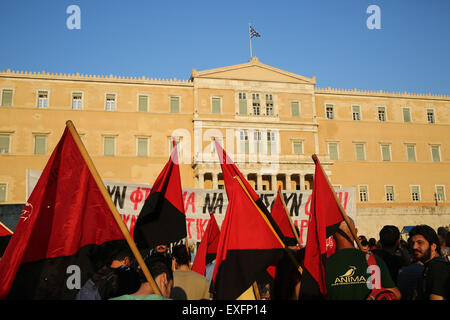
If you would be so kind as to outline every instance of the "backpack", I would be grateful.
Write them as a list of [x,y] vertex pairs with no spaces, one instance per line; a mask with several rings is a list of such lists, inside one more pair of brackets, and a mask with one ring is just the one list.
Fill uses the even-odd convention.
[[[385,288],[381,287],[379,288],[373,288],[367,297],[366,300],[398,300],[397,296],[391,291]],[[367,253],[366,255],[366,259],[369,266],[373,265],[377,265],[375,257],[373,253]]]

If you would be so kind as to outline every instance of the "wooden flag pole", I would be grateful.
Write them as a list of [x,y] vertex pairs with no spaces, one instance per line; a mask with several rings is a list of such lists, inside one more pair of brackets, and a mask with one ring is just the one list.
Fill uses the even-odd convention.
[[338,205],[338,207],[353,237],[357,244],[359,249],[362,250],[362,246],[359,240],[356,235],[356,232],[354,228],[350,222],[349,218],[346,213],[344,208],[343,208],[341,203],[337,197],[331,184],[328,177],[323,169],[319,160],[316,154],[312,154],[312,159],[319,164],[319,166],[323,173],[330,188],[331,189],[334,196],[335,200]]
[[261,300],[261,298],[258,286],[256,280],[252,285],[254,293],[256,300]]
[[294,225],[289,215],[287,207],[285,203],[284,198],[282,194],[280,188],[278,191],[283,207],[286,214],[292,230],[299,246],[300,247],[301,247],[300,238],[299,240],[299,235],[298,235]]
[[256,208],[264,220],[271,231],[272,231],[276,238],[283,247],[288,254],[289,256],[296,266],[300,274],[302,274],[303,270],[301,266],[300,266],[290,250],[290,249],[286,248],[285,244],[284,243],[280,238],[277,233],[273,228],[266,216],[261,210],[250,195],[248,191],[245,187],[241,179],[237,175],[233,177],[239,182],[239,183],[242,188],[252,203]]
[[5,225],[0,221],[0,225],[4,228],[9,232],[10,232],[12,236],[13,232],[14,231],[12,231]]
[[68,120],[66,124],[76,144],[88,167],[102,195],[114,217],[127,242],[142,270],[147,280],[151,286],[154,293],[158,295],[161,295],[160,291],[153,279],[137,247],[128,230],[116,208],[100,177],[100,176],[93,163],[72,122],[73,121]]

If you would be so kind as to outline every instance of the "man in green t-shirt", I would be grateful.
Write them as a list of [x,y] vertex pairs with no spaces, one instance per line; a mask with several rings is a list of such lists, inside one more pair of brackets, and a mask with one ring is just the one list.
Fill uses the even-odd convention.
[[[380,283],[382,287],[390,290],[400,299],[401,295],[391,278],[387,267],[382,259],[375,256],[376,262],[379,268],[373,273],[368,269],[368,265],[365,254],[362,250],[355,249],[350,230],[344,220],[340,225],[338,231],[334,236],[336,243],[336,252],[327,259],[326,267],[327,297],[328,300],[365,300],[371,291],[369,284],[373,283],[373,277],[380,277],[374,283]],[[354,224],[352,220],[349,221]]]

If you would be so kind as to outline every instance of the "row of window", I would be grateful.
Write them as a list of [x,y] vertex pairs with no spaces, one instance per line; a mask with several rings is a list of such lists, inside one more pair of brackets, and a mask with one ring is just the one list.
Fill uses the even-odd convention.
[[[361,106],[357,105],[352,105],[351,108],[352,116],[352,120],[358,121],[362,120],[361,113]],[[326,118],[330,120],[335,119],[335,108],[333,104],[325,104],[325,110]],[[386,107],[384,106],[377,106],[377,117],[380,122],[386,122],[387,118]],[[411,111],[410,107],[402,107],[403,122],[408,123],[412,123]],[[430,108],[426,108],[426,115],[427,121],[430,125],[435,123],[435,114],[434,109]]]
[[[396,202],[396,197],[395,186],[391,185],[384,185],[385,199],[386,202]],[[410,185],[410,198],[412,202],[421,202],[421,189],[420,185]],[[436,185],[434,192],[434,198],[436,202],[441,202],[446,201],[445,186],[443,185]],[[369,202],[369,189],[368,185],[358,185],[358,197],[360,202]]]
[[[365,143],[354,143],[355,156],[355,160],[360,161],[366,161],[366,153],[365,151],[366,147]],[[328,145],[328,151],[330,159],[334,161],[340,160],[339,148],[339,144],[336,142],[329,142]],[[407,161],[412,162],[417,161],[416,145],[408,142],[405,146],[406,157]],[[380,153],[382,161],[392,161],[391,144],[386,144],[380,143]],[[433,162],[441,162],[441,154],[440,145],[430,145],[431,158]]]

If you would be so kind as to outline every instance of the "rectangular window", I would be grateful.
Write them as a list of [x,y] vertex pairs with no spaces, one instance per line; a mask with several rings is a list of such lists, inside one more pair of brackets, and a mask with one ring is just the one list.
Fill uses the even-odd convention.
[[437,201],[443,202],[444,200],[445,202],[445,189],[443,185],[439,185],[435,187],[436,192],[435,196]]
[[433,124],[435,123],[434,110],[432,109],[427,109],[427,120],[429,124]]
[[435,162],[441,162],[440,151],[440,147],[438,146],[431,146],[432,161]]
[[47,144],[47,136],[43,135],[35,135],[34,138],[34,154],[37,155],[44,155],[46,154]]
[[298,154],[303,154],[303,142],[301,141],[293,141],[293,150],[294,154],[300,155]]
[[266,99],[266,115],[269,116],[273,116],[274,114],[273,99],[272,94],[267,94],[265,95]]
[[114,156],[115,154],[115,137],[104,137],[104,156]]
[[249,153],[249,141],[248,132],[246,131],[240,131],[240,153]]
[[38,94],[38,108],[48,108],[48,92],[46,91],[39,91]]
[[246,93],[240,92],[239,95],[239,114],[244,115],[248,114],[247,113],[247,102]]
[[403,108],[403,118],[405,123],[407,123],[411,122],[411,118],[410,109],[408,108]]
[[106,94],[106,101],[105,110],[108,111],[115,111],[116,107],[116,95],[114,94]]
[[4,202],[6,201],[7,189],[7,185],[4,183],[0,183],[0,202]]
[[267,154],[269,155],[276,154],[276,137],[275,132],[267,132]]
[[0,134],[0,154],[9,154],[10,152],[10,135],[6,134]]
[[416,160],[416,158],[415,145],[408,145],[406,146],[407,150],[407,158],[409,162],[415,162]]
[[138,112],[148,112],[148,96],[144,95],[139,95],[138,98]]
[[221,112],[221,99],[216,97],[214,97],[211,99],[212,109],[212,113],[215,114],[220,114]]
[[262,152],[262,136],[261,131],[254,131],[254,151],[257,155],[258,154]]
[[357,121],[361,120],[360,110],[360,106],[355,106],[357,105],[353,106],[352,107],[352,114],[353,120]]
[[356,160],[360,161],[364,161],[365,159],[365,148],[364,144],[360,143],[356,144],[355,143],[355,148]]
[[378,107],[378,117],[379,121],[384,122],[386,121],[386,114],[385,107]]
[[330,158],[330,160],[338,160],[338,144],[336,143],[329,143],[328,146],[328,150]]
[[388,145],[381,145],[382,161],[391,161],[391,154],[390,145],[386,144]]
[[291,101],[291,116],[294,117],[299,117],[300,115],[300,111],[299,102],[297,101]]
[[2,95],[1,106],[12,106],[12,104],[13,90],[7,89],[3,89],[2,91]]
[[420,190],[419,186],[410,186],[411,193],[411,197],[412,201],[417,202],[415,201],[420,201]]
[[393,202],[395,200],[394,195],[394,187],[392,186],[385,186],[386,201],[389,202]]
[[359,186],[359,198],[360,202],[367,202],[368,200],[368,187],[366,186]]
[[330,119],[334,119],[334,106],[332,105],[327,104],[326,107],[326,118],[332,120]]
[[149,138],[137,138],[137,156],[140,157],[148,157],[149,153],[148,143]]
[[258,93],[254,93],[253,92],[252,97],[253,115],[259,115],[261,114],[260,105],[259,95]]
[[175,96],[171,96],[170,99],[170,113],[179,113],[180,111],[180,98]]
[[80,92],[76,92],[72,93],[72,109],[75,110],[81,110],[82,108],[82,93]]

